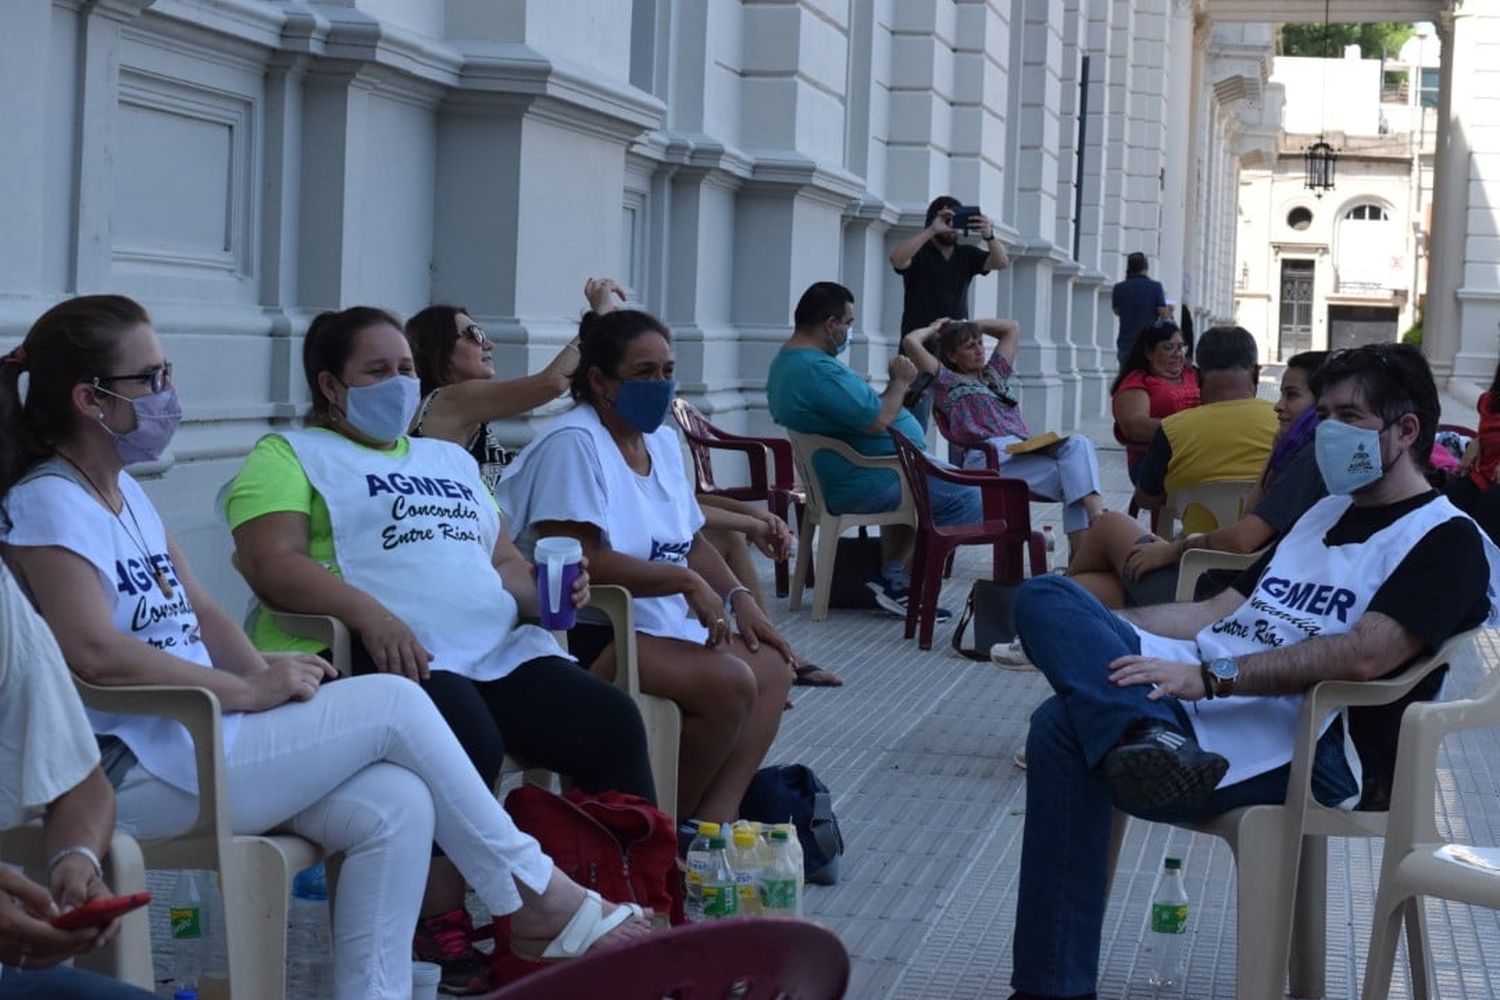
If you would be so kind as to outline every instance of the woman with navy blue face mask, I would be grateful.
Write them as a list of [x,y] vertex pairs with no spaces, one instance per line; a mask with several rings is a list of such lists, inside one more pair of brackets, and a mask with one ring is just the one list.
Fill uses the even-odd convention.
[[[677,434],[663,425],[676,388],[670,332],[657,318],[636,309],[616,309],[602,315],[586,313],[580,329],[580,360],[569,387],[576,406],[547,426],[517,458],[498,487],[497,498],[513,519],[523,548],[536,537],[566,535],[580,540],[595,580],[626,586],[633,593],[642,690],[675,701],[683,713],[677,816],[720,821],[736,819],[741,798],[775,736],[792,677],[790,649],[700,530],[705,520],[685,473]],[[607,676],[613,673],[613,653],[606,648],[592,669]],[[588,625],[579,624],[572,647],[589,646]]]
[[[493,786],[507,752],[565,775],[586,792],[615,790],[655,800],[641,716],[625,692],[579,668],[546,630],[522,622],[540,609],[534,570],[514,545],[475,460],[454,442],[406,434],[421,399],[412,351],[395,318],[378,309],[355,307],[316,318],[304,343],[304,370],[313,404],[307,427],[268,435],[258,443],[223,499],[242,569],[253,590],[279,610],[338,616],[357,636],[354,671],[398,674],[420,683],[460,741],[487,786]],[[488,989],[487,965],[472,947],[462,879],[446,858],[434,858],[412,949],[419,959],[440,964],[447,992],[463,995]],[[308,649],[315,644],[287,634],[263,613],[253,623],[252,636],[262,649]],[[576,606],[588,600],[587,564],[571,596]]]

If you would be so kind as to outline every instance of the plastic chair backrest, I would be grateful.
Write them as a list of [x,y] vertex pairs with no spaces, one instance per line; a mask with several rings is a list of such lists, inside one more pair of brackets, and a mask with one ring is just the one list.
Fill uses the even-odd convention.
[[[493,994],[493,1000],[552,1000],[559,997],[598,997],[622,995],[707,1000],[733,996],[742,1000],[769,1000],[784,997],[800,1000],[839,1000],[847,989],[850,964],[846,949],[833,933],[803,920],[766,918],[685,925],[648,935],[634,943],[546,967]],[[621,984],[630,984],[627,994],[621,994]]]
[[671,410],[676,421],[684,433],[692,460],[696,479],[695,489],[697,493],[714,492],[717,488],[714,478],[710,449],[701,441],[714,439],[712,426],[698,409],[684,399],[679,397],[672,400]]
[[916,521],[919,526],[932,524],[928,474],[932,465],[917,445],[892,426],[890,433],[902,466],[904,476],[910,489],[916,512]]
[[1253,480],[1226,480],[1201,483],[1179,489],[1168,497],[1163,513],[1163,519],[1169,526],[1175,522],[1180,526],[1190,509],[1195,506],[1206,510],[1215,522],[1215,527],[1225,527],[1235,523],[1243,517],[1245,503],[1257,482]]

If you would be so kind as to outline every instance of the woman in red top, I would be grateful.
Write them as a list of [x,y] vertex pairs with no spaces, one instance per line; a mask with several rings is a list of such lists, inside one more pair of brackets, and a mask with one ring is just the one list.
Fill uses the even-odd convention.
[[1195,370],[1186,363],[1185,344],[1179,327],[1169,319],[1158,319],[1141,331],[1111,387],[1112,405],[1116,436],[1126,446],[1128,467],[1134,479],[1134,469],[1164,417],[1200,405],[1199,388]]
[[1497,368],[1490,390],[1481,396],[1478,405],[1479,422],[1477,435],[1470,443],[1462,459],[1461,474],[1450,479],[1446,492],[1451,501],[1473,517],[1492,539],[1500,539],[1500,465],[1500,367]]

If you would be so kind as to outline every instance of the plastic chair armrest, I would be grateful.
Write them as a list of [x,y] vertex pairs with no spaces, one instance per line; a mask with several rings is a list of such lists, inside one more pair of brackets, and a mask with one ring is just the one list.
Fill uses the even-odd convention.
[[283,612],[264,608],[280,629],[291,635],[320,642],[329,650],[330,661],[341,677],[351,674],[351,634],[346,625],[334,616]]
[[767,492],[769,475],[767,470],[768,450],[764,442],[757,439],[736,437],[727,435],[720,437],[704,437],[688,432],[683,432],[691,445],[711,450],[738,452],[744,454],[748,460],[751,481],[751,488],[760,493]]
[[615,683],[634,700],[639,700],[641,693],[640,689],[638,665],[636,661],[634,635],[633,599],[629,590],[621,586],[608,584],[591,584],[589,606],[604,612],[609,619],[615,636],[616,664]]
[[193,742],[199,797],[198,814],[191,827],[171,839],[204,838],[222,843],[229,837],[223,776],[224,770],[220,703],[214,692],[202,687],[170,685],[95,685],[75,678],[75,685],[85,706],[96,711],[167,718],[184,726]]

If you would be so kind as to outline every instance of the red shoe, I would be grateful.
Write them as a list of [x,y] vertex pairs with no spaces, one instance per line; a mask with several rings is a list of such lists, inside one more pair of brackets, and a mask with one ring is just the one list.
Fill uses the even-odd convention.
[[449,911],[419,920],[413,943],[413,955],[415,960],[438,964],[441,968],[440,991],[448,995],[467,996],[490,991],[489,958],[473,947],[474,927],[469,913],[462,906]]

